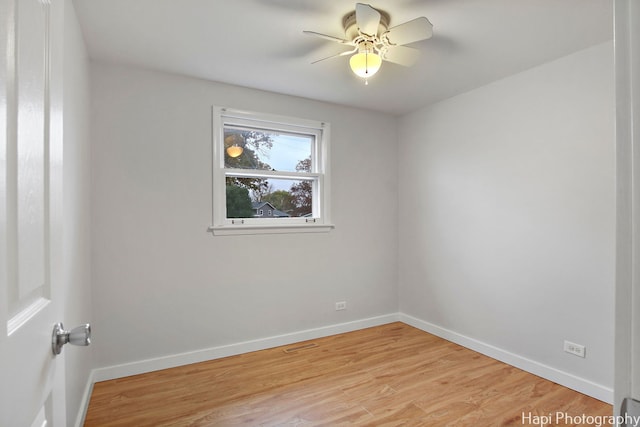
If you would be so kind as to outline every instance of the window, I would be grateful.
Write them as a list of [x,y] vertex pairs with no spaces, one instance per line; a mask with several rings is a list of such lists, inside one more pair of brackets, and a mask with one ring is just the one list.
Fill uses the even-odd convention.
[[329,125],[321,122],[214,107],[213,112],[213,224],[210,230],[215,234],[244,234],[329,231],[332,227],[329,218],[329,184],[328,163]]

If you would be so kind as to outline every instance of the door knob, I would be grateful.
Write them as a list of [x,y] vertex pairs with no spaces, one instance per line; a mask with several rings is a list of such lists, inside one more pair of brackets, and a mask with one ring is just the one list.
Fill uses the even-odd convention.
[[52,350],[54,355],[60,354],[64,344],[68,343],[79,346],[88,346],[91,342],[91,328],[90,324],[81,325],[69,331],[64,330],[64,327],[62,323],[58,323],[53,327],[52,340]]

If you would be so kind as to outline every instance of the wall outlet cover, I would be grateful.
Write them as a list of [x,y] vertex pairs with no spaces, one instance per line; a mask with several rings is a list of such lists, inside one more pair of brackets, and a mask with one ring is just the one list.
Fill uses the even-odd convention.
[[585,346],[568,341],[564,340],[564,351],[571,354],[584,358],[586,357],[586,350]]

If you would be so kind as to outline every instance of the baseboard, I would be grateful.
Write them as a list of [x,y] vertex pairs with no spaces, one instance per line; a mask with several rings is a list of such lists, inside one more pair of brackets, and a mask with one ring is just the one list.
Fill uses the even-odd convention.
[[216,359],[279,346],[322,337],[343,333],[394,322],[399,320],[397,313],[385,315],[301,331],[259,339],[199,350],[118,365],[94,369],[92,373],[92,383],[133,375]]
[[79,410],[76,418],[74,426],[77,427],[82,427],[84,424],[85,418],[90,400],[93,388],[93,384],[95,383],[94,375],[94,371],[91,371],[88,378],[82,397],[80,404]]
[[613,404],[613,389],[592,382],[549,366],[504,350],[458,333],[403,313],[398,313],[398,319],[402,322],[485,355],[551,381],[610,404]]

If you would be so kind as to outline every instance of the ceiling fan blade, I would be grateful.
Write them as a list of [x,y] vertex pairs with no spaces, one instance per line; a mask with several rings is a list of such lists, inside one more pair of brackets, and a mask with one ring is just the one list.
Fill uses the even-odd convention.
[[392,45],[405,45],[432,37],[433,33],[433,26],[429,20],[425,17],[420,17],[391,28],[381,37],[387,40],[388,43]]
[[371,36],[377,35],[381,16],[379,12],[368,4],[357,3],[355,13],[356,11],[356,23],[361,32]]
[[322,38],[328,40],[337,42],[343,44],[352,44],[352,42],[348,40],[328,35],[311,31],[304,30],[303,33],[306,34],[311,35]]
[[325,60],[347,55],[355,53],[357,50],[357,48],[355,49],[343,52],[333,55],[323,58],[314,61],[310,64],[314,64]]
[[411,66],[415,64],[420,56],[420,50],[404,46],[389,46],[386,50],[382,55],[382,59],[394,63],[405,66]]

